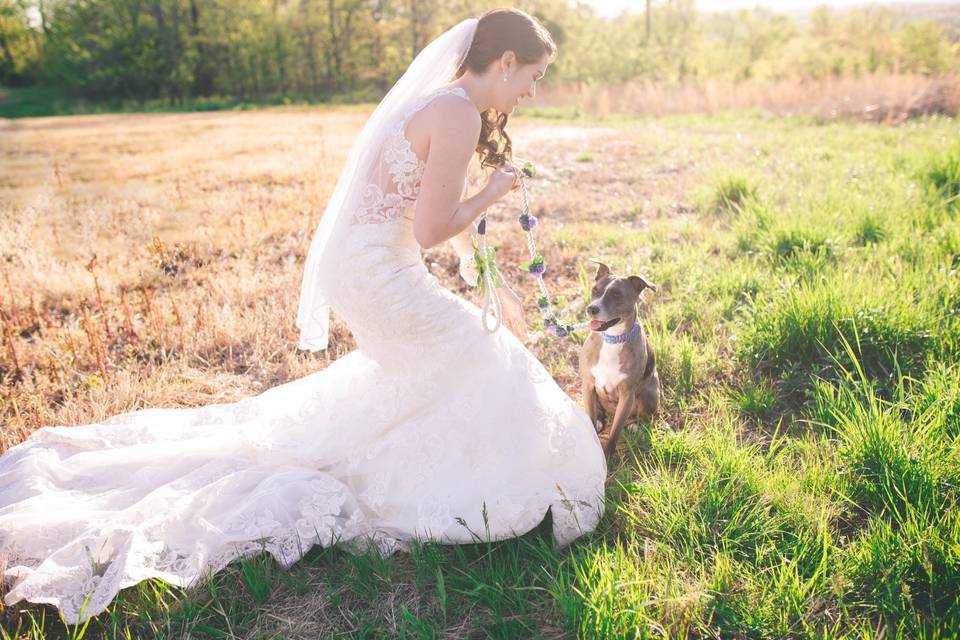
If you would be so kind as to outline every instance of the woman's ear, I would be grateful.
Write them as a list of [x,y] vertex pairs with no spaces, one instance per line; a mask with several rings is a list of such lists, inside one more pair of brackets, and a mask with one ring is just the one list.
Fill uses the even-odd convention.
[[504,75],[512,72],[517,64],[517,60],[515,52],[511,50],[507,50],[502,53],[500,60],[501,64],[501,71]]

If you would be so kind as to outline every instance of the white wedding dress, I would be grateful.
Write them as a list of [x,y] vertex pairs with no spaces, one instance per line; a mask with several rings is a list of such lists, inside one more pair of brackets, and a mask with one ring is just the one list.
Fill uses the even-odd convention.
[[0,457],[0,555],[6,558],[7,605],[23,600],[55,604],[71,624],[102,612],[121,589],[153,576],[186,587],[238,557],[267,551],[285,568],[296,561],[312,546],[340,543],[354,553],[373,543],[385,554],[408,549],[410,539],[455,543],[506,539],[534,529],[551,507],[554,539],[560,547],[596,527],[603,510],[606,461],[591,421],[516,337],[503,327],[490,335],[481,326],[479,308],[442,287],[425,267],[412,232],[412,215],[424,164],[413,152],[403,130],[409,116],[436,96],[450,93],[469,99],[459,88],[443,88],[418,101],[382,150],[391,176],[381,184],[371,184],[351,221],[346,250],[354,278],[342,280],[329,298],[356,338],[358,348],[318,372],[234,403],[191,408],[153,408],[119,415],[97,425],[45,427]]

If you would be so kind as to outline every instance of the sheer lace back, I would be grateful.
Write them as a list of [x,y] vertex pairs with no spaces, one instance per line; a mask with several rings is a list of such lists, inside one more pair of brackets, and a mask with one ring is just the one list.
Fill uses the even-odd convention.
[[449,94],[457,95],[469,101],[465,91],[459,87],[443,87],[425,96],[412,105],[399,121],[387,140],[371,174],[371,180],[364,188],[359,205],[353,217],[352,224],[373,224],[391,222],[401,218],[412,219],[412,215],[404,216],[404,212],[413,207],[419,194],[420,182],[426,163],[418,157],[405,133],[406,127],[412,117],[438,96]]

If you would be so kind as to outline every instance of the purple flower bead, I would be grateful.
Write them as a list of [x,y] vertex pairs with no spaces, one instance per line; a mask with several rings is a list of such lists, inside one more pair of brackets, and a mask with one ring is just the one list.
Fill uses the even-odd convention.
[[525,230],[530,230],[536,227],[538,223],[538,219],[534,216],[529,216],[526,225],[527,225]]

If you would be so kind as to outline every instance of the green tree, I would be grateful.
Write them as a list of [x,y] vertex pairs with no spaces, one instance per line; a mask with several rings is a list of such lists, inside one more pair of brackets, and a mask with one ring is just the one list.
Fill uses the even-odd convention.
[[40,34],[30,26],[28,14],[28,5],[23,1],[0,0],[0,85],[21,85],[33,83],[41,61],[40,57],[41,43]]
[[905,25],[900,34],[899,41],[904,69],[928,75],[940,74],[946,71],[957,67],[958,45],[952,45],[948,42],[943,26],[928,20],[918,22]]

